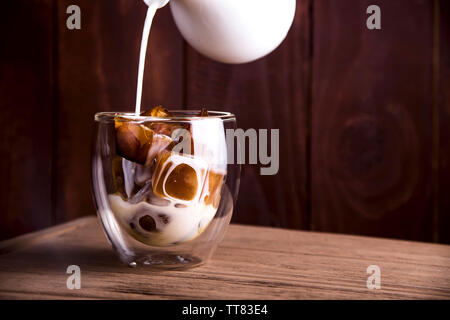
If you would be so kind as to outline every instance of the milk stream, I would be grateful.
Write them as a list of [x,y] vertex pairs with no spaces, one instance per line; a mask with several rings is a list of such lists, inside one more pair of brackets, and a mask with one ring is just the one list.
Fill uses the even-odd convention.
[[142,90],[145,65],[145,61],[146,55],[149,36],[153,19],[158,8],[159,4],[157,1],[150,3],[147,11],[142,37],[140,51],[139,64],[137,86],[136,100],[135,111],[135,116],[139,116],[141,112]]

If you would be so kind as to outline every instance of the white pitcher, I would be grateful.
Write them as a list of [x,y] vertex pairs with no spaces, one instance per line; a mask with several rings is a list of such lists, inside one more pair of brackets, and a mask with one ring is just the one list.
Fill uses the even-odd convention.
[[[174,19],[179,30],[188,43],[198,51],[211,59],[226,63],[246,63],[260,58],[272,52],[285,38],[293,22],[296,6],[296,0],[170,0],[170,6]],[[148,4],[154,1],[160,1],[161,6],[167,4],[168,0],[143,0]]]

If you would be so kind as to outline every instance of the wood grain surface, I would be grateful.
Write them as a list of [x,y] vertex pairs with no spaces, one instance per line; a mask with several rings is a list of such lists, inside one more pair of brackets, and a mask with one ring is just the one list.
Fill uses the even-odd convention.
[[[433,1],[377,1],[382,10],[382,30],[368,30],[365,25],[367,15],[362,15],[372,1],[314,1],[314,47],[311,163],[312,185],[312,228],[315,230],[432,241],[432,120],[432,48],[433,30],[432,25]],[[361,16],[360,20],[349,17]]]
[[[450,246],[415,242],[286,230],[272,228],[231,225],[223,242],[209,263],[200,267],[183,271],[153,271],[144,267],[132,268],[122,265],[113,253],[95,217],[86,217],[75,222],[32,235],[9,241],[8,246],[17,248],[0,255],[0,298],[37,299],[196,299],[450,299]],[[66,286],[66,268],[74,264],[81,268],[81,290],[68,290]],[[379,265],[381,272],[381,290],[369,290],[366,286],[367,276],[366,270],[369,265]],[[8,247],[0,243],[3,249]]]
[[0,239],[10,238],[19,234],[50,226],[51,222],[52,127],[53,91],[53,35],[52,0],[36,1],[18,0],[3,2],[0,17],[0,33],[2,44],[0,51],[0,178],[0,202],[2,207],[0,215]]
[[295,228],[309,228],[309,194],[308,175],[309,147],[308,143],[309,125],[311,55],[310,40],[310,0],[297,1],[297,7],[294,23],[286,39],[274,52],[262,59],[242,65],[227,65],[211,61],[188,47],[186,66],[187,70],[186,105],[190,107],[198,106],[229,111],[236,115],[238,127],[244,129],[280,129],[280,169],[276,176],[260,176],[260,165],[247,164],[243,166],[239,198],[235,214],[233,218],[235,222]]

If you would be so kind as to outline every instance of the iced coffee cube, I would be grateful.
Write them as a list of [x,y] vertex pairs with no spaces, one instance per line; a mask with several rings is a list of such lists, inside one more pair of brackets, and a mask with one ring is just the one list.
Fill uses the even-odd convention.
[[[154,121],[147,124],[147,126],[156,133],[162,135],[169,137],[172,137],[175,130],[180,129],[184,129],[189,130],[189,124],[176,123],[163,121],[160,122]],[[173,116],[168,110],[161,106],[157,106],[152,109],[141,114],[143,116],[147,116],[157,118],[169,118]]]
[[161,152],[166,149],[170,149],[173,142],[171,138],[167,136],[162,134],[154,133],[153,135],[153,139],[147,154],[146,162],[146,166],[151,166],[153,161],[154,161]]
[[124,158],[137,163],[145,164],[148,152],[152,143],[153,137],[153,131],[144,125],[119,121],[116,120],[115,126],[116,134],[116,138],[117,154]]
[[172,152],[163,152],[160,156],[157,162],[153,179],[153,190],[156,195],[180,202],[180,203],[198,201],[205,182],[208,165],[203,159],[197,158],[187,155],[183,155]]
[[212,171],[209,171],[206,182],[204,190],[203,199],[205,205],[211,205],[217,209],[220,202],[220,197],[222,186],[224,182],[225,178],[225,173],[221,173]]
[[148,111],[146,111],[141,114],[142,116],[159,117],[165,118],[170,117],[172,116],[170,112],[166,109],[160,105],[159,105]]
[[159,134],[164,135],[168,137],[173,137],[175,130],[181,129],[188,130],[189,130],[189,124],[174,123],[164,122],[151,122],[148,126],[150,129]]
[[156,133],[148,126],[144,124],[130,123],[117,119],[115,123],[116,136],[117,154],[126,159],[147,166],[151,165],[158,153],[167,148],[171,145],[172,139],[166,135]]
[[203,117],[208,117],[208,112],[206,108],[202,108],[198,115],[198,116]]

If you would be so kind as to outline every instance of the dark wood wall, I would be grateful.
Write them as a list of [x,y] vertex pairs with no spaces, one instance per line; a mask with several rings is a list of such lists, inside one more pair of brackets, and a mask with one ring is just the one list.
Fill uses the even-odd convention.
[[[277,50],[265,58],[249,64],[234,66],[217,63],[201,56],[184,42],[174,24],[168,6],[157,13],[151,33],[144,85],[143,105],[148,107],[160,104],[170,107],[186,106],[190,107],[209,106],[235,113],[241,128],[280,129],[280,171],[276,176],[259,176],[259,166],[247,165],[243,168],[240,194],[233,221],[241,223],[450,243],[450,70],[449,29],[450,7],[448,1],[367,0],[298,0],[295,21],[287,38]],[[140,0],[6,0],[2,5],[0,32],[3,40],[0,65],[0,135],[0,202],[3,206],[0,216],[0,239],[6,238],[86,215],[95,214],[90,191],[90,152],[94,112],[133,110],[140,40],[146,7]],[[370,31],[365,27],[366,7],[376,2],[382,9],[382,30]],[[72,4],[80,5],[82,14],[82,30],[66,29],[66,8]]]

